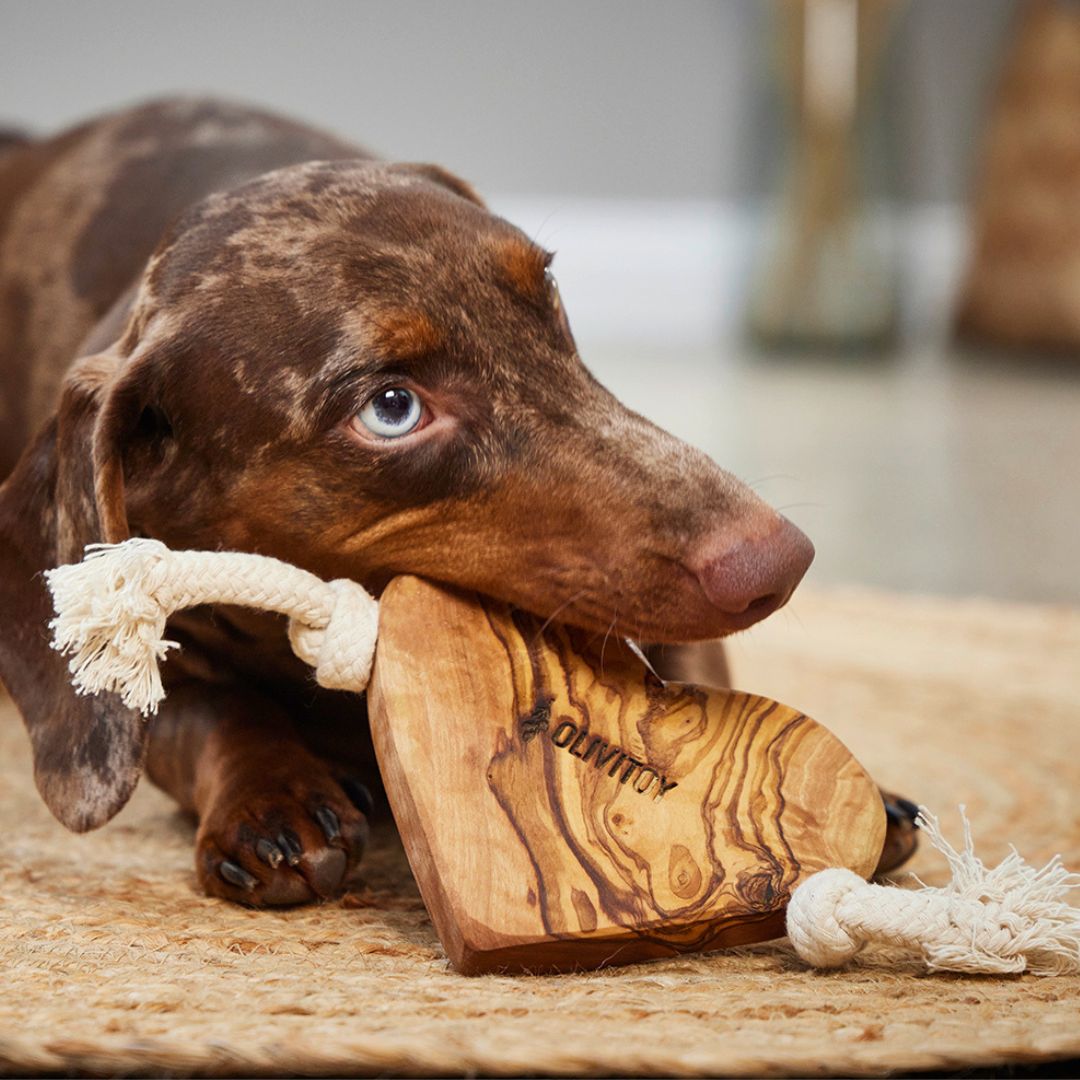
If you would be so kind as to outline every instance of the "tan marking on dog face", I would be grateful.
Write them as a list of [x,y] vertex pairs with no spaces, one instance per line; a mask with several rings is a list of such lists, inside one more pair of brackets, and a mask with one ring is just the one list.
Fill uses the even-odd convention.
[[375,345],[384,356],[391,360],[407,361],[435,353],[445,345],[445,337],[426,314],[420,311],[404,309],[387,309],[378,311],[371,316],[372,336]]
[[500,242],[496,255],[496,260],[507,283],[523,296],[539,302],[545,298],[547,291],[545,276],[551,257],[547,252],[527,242],[523,237],[511,236]]

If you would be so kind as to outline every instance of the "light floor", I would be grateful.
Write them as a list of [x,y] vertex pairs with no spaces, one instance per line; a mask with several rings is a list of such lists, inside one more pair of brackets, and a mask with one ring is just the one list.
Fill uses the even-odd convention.
[[1080,603],[1080,362],[965,358],[928,345],[889,359],[748,358],[741,350],[602,349],[584,357],[598,377],[633,408],[703,449],[799,524],[816,543],[818,556],[807,580],[822,583],[864,583],[915,592],[981,595],[1030,601]]

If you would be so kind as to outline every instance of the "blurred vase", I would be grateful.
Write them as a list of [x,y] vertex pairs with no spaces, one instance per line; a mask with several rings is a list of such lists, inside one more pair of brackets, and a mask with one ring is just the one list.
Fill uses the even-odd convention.
[[1080,8],[1074,3],[1039,0],[1022,5],[1010,40],[996,100],[988,126],[975,204],[972,255],[957,314],[957,333],[964,339],[1004,346],[1077,349],[1080,345]]
[[897,322],[896,278],[890,225],[885,200],[868,201],[867,184],[886,137],[876,90],[897,3],[893,0],[780,0],[772,7],[777,51],[772,77],[782,116],[782,144],[779,160],[780,181],[775,204],[767,213],[754,273],[748,316],[751,337],[764,346],[821,348],[835,350],[880,349],[893,339]]

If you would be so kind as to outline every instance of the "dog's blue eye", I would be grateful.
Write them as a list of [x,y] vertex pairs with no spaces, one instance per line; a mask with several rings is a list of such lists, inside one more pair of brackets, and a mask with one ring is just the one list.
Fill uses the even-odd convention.
[[396,387],[379,392],[362,407],[358,414],[359,419],[370,432],[385,438],[394,438],[402,436],[412,431],[420,421],[423,410],[420,399],[417,394],[407,389]]

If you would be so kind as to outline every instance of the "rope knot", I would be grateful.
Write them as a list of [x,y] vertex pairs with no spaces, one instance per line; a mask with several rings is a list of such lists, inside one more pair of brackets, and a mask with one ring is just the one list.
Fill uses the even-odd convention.
[[1041,868],[1030,866],[1014,850],[995,867],[987,867],[975,855],[969,822],[961,809],[965,841],[958,851],[943,837],[937,819],[923,808],[917,820],[931,846],[945,856],[953,875],[945,887],[891,888],[865,882],[847,869],[829,869],[813,875],[795,889],[787,914],[788,935],[801,958],[818,967],[838,967],[851,960],[865,943],[873,942],[920,952],[929,969],[1001,974],[1024,972],[1046,975],[1080,971],[1080,910],[1068,904],[1067,895],[1080,884],[1078,876],[1067,872],[1057,855]]
[[314,668],[317,682],[327,689],[360,690],[367,686],[372,669],[378,625],[378,604],[362,587],[347,579],[336,579],[325,586],[334,593],[333,606],[328,619],[323,625],[313,625],[298,618],[290,619],[288,631],[291,646],[299,657]]
[[806,962],[818,967],[829,968],[842,966],[851,960],[863,946],[864,941],[855,938],[844,924],[841,910],[845,900],[866,887],[865,881],[852,871],[840,867],[816,872],[796,889],[789,904],[787,914],[787,933],[798,953]]

